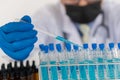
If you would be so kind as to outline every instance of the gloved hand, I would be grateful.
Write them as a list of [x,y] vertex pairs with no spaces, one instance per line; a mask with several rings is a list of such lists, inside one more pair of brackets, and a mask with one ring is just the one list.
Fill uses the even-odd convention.
[[0,28],[0,48],[10,57],[16,60],[23,60],[27,58],[34,47],[34,44],[37,40],[37,36],[36,38],[37,32],[38,31],[34,30],[33,31],[34,25],[31,24],[31,18],[28,16],[24,16],[21,20],[20,22],[12,22],[8,23],[1,27]]

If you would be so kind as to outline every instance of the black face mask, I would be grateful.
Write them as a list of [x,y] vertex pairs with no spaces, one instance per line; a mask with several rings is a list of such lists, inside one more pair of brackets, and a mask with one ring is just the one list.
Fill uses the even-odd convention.
[[95,2],[97,3],[90,4],[86,6],[83,7],[71,5],[65,5],[67,14],[71,19],[73,22],[82,23],[88,23],[94,20],[98,15],[101,11],[101,2]]

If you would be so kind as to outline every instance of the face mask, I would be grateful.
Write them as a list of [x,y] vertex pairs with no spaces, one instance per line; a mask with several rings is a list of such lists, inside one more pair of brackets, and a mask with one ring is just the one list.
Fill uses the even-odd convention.
[[88,23],[94,20],[98,15],[101,11],[101,2],[95,2],[97,3],[90,4],[86,6],[83,7],[79,6],[69,5],[65,5],[66,10],[67,14],[73,22],[82,23]]

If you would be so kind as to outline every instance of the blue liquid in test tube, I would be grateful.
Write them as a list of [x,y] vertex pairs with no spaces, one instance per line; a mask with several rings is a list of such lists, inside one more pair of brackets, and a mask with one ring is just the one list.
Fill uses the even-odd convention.
[[[108,68],[108,74],[107,72],[108,76],[109,79],[114,79],[114,73],[115,75],[114,70],[114,65],[111,64],[111,66],[109,63]],[[108,61],[108,62],[112,63],[109,61]]]
[[104,80],[105,79],[104,76],[104,65],[99,65],[98,68],[98,76],[99,80]]
[[66,65],[68,64],[67,61],[63,61],[59,63],[62,65],[65,65],[60,67],[61,70],[62,80],[68,80],[68,67]]
[[[58,79],[57,67],[56,66],[52,66],[50,67],[51,73],[51,80],[58,80]],[[52,65],[56,65],[56,61],[51,61],[50,64]]]
[[[77,80],[77,72],[75,64],[74,66],[70,66],[70,79],[73,80]],[[70,64],[74,64],[75,62],[75,61],[71,59],[70,62]]]
[[41,70],[41,74],[42,80],[49,80],[48,69],[48,67],[46,67],[47,63],[48,62],[41,62],[40,66]]
[[[120,79],[120,64],[115,64],[115,71],[116,77],[114,78],[119,79]],[[120,61],[120,59],[114,59],[114,62],[119,63]]]
[[[80,54],[79,49],[80,49],[78,45],[73,45],[74,52],[74,56],[75,64],[79,64],[80,57],[79,52]],[[73,72],[76,74],[74,75],[76,80],[80,79],[79,78],[79,66],[77,65],[75,65],[75,70],[73,70],[77,72]]]
[[[88,71],[89,76],[89,80],[96,80],[95,72],[95,68],[96,69],[94,65],[89,65],[88,67],[89,71],[88,69],[89,73]],[[89,61],[89,64],[93,64],[92,60],[90,63]]]
[[[86,66],[82,65],[80,65],[79,68],[80,76],[80,80],[87,80],[86,71]],[[84,64],[84,62],[80,62],[79,64]]]
[[[119,75],[120,71],[120,64],[118,64],[118,73],[117,74],[119,80],[120,78],[120,73]],[[118,53],[117,51],[118,55],[120,55],[119,53],[120,53],[120,43],[118,43]],[[120,62],[120,56],[118,58],[118,62]]]

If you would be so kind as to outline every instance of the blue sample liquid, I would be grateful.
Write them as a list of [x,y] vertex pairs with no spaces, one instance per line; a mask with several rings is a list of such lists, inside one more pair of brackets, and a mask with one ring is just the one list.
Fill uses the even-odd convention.
[[108,63],[107,71],[107,75],[109,79],[114,79],[115,77],[114,73],[115,75],[114,70],[115,69],[113,64],[108,64],[110,63],[112,63],[112,60],[107,60]]
[[[51,74],[50,74],[51,76],[51,80],[58,80],[58,78],[57,67],[55,66],[51,66],[50,69]],[[51,61],[50,64],[52,65],[56,65],[56,61]]]
[[[76,66],[70,66],[70,80],[78,80],[77,77],[77,71]],[[75,64],[75,60],[73,59],[68,60],[70,61],[70,64]]]
[[[96,80],[95,72],[96,66],[94,65],[89,65],[88,68],[89,80]],[[89,59],[88,64],[93,64],[93,61],[90,61]]]
[[[105,79],[104,74],[104,65],[98,65],[98,79],[100,80],[104,80]],[[103,58],[97,58],[97,63],[100,64],[98,63],[103,63]]]
[[[62,79],[63,80],[68,80],[68,66],[60,66],[61,73]],[[66,65],[67,63],[67,61],[63,61],[59,63],[62,65]]]
[[[79,68],[80,76],[80,80],[87,80],[87,77],[86,74],[87,76],[86,71],[86,66],[82,65],[80,65]],[[78,63],[80,64],[84,64],[84,60],[83,62]]]
[[[115,69],[116,77],[118,79],[120,79],[120,64],[116,64],[114,65]],[[119,63],[120,61],[120,59],[116,58],[115,57],[114,62],[115,62]]]
[[104,74],[104,65],[99,65],[98,68],[98,76],[99,80],[104,80],[105,79]]
[[41,62],[40,66],[41,70],[41,76],[42,80],[49,80],[48,67],[46,67],[47,63],[48,62]]

